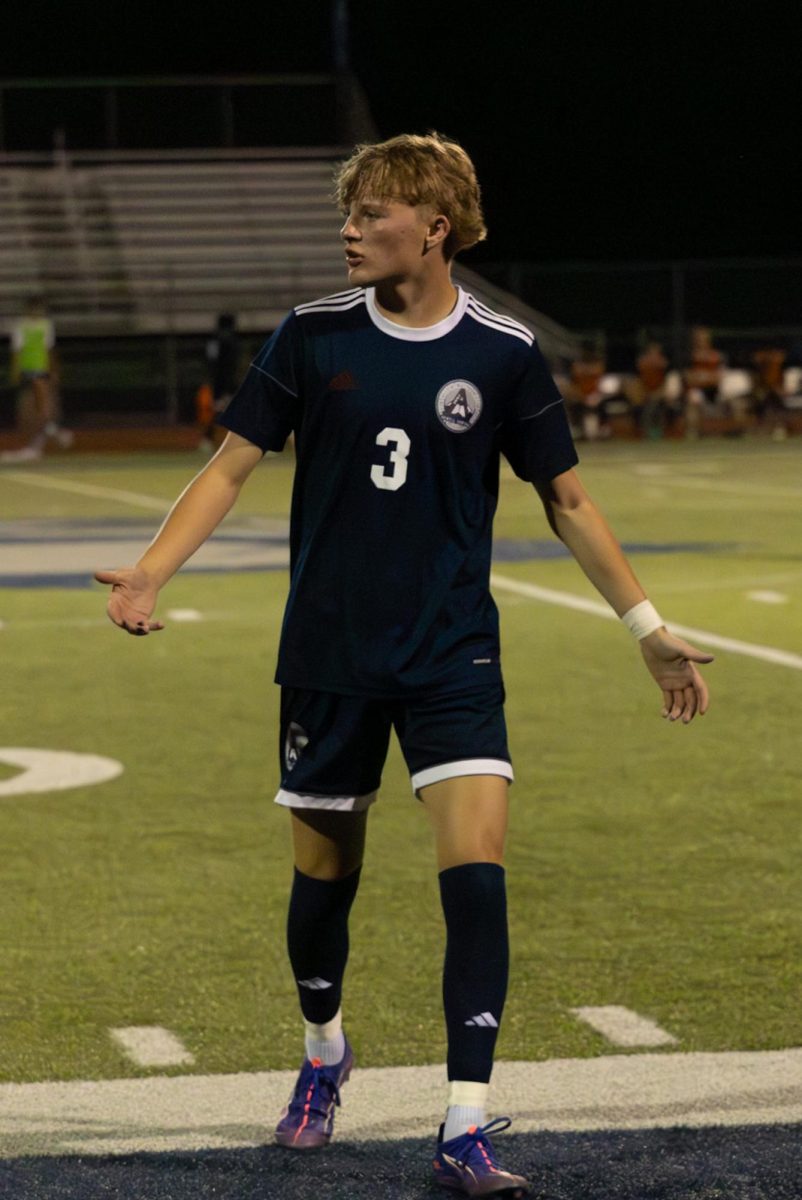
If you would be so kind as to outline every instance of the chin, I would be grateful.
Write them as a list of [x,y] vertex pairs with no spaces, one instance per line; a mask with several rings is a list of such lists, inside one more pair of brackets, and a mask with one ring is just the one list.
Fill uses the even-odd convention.
[[375,281],[371,276],[371,271],[362,264],[352,267],[348,267],[348,277],[350,282],[360,286],[372,286]]

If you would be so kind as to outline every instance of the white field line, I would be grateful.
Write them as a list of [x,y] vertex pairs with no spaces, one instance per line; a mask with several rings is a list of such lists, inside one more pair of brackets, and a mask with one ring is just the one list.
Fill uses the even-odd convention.
[[[802,656],[791,652],[729,638],[704,630],[668,621],[671,631],[685,638],[698,641],[707,646],[718,648],[734,653],[802,671]],[[528,583],[491,573],[491,587],[509,591],[529,598],[588,613],[607,619],[617,620],[616,614],[605,603]]]
[[607,1006],[587,1006],[572,1008],[570,1011],[613,1044],[622,1047],[654,1047],[676,1044],[678,1039],[664,1030],[651,1019],[643,1016],[623,1006],[609,1005]]
[[[33,618],[0,620],[0,630],[10,634],[17,631],[42,628],[73,629],[107,628],[110,624],[108,616],[100,616],[95,618]],[[248,626],[264,626],[263,618],[247,617],[237,611],[204,612],[199,619],[205,623],[211,621],[221,621]],[[170,611],[166,615],[166,620],[180,624],[197,622],[198,618],[175,618]]]
[[[498,1062],[494,1068],[490,1113],[513,1116],[515,1132],[725,1126],[802,1122],[802,1049],[762,1052],[632,1054],[539,1062]],[[208,1076],[190,1075],[96,1082],[0,1084],[0,1156],[127,1153],[262,1145],[272,1140],[272,1127],[295,1083],[296,1071]],[[447,1085],[444,1065],[357,1069],[343,1091],[343,1105],[337,1116],[337,1138],[353,1140],[395,1140],[407,1137],[433,1137],[443,1114]]]
[[9,622],[0,620],[0,630],[15,631],[19,629],[42,628],[88,628],[104,626],[108,623],[108,617],[100,617],[96,618],[37,618],[13,619]]
[[774,584],[794,584],[802,579],[802,571],[797,570],[764,574],[757,577],[752,575],[748,576],[728,578],[720,578],[710,581],[690,581],[674,584],[667,582],[661,582],[660,587],[661,595],[666,592],[681,593],[700,591],[742,590]]
[[4,471],[0,476],[0,480],[7,479],[20,483],[49,490],[63,491],[88,497],[111,500],[132,506],[157,511],[166,515],[174,500],[163,500],[153,496],[127,490],[80,483],[36,472],[18,471]]
[[762,461],[768,460],[775,464],[792,459],[795,451],[787,446],[784,451],[756,451],[751,448],[747,456],[712,455],[703,457],[682,457],[681,451],[677,454],[645,460],[636,458],[626,454],[616,454],[610,453],[588,461],[588,465],[596,466],[629,464],[635,471],[649,471],[653,465],[661,466],[670,473],[676,470],[700,472],[718,472],[727,467],[741,468],[745,462]]
[[737,454],[732,456],[712,454],[704,457],[681,459],[679,447],[677,455],[671,454],[665,457],[656,457],[648,460],[636,459],[626,454],[605,454],[603,458],[594,459],[592,465],[602,465],[608,462],[616,464],[628,463],[635,466],[650,466],[654,463],[663,464],[670,470],[676,470],[679,462],[683,470],[720,470],[722,466],[741,466],[743,461],[769,460],[775,463],[791,456],[787,452],[787,445],[785,452],[757,451],[750,448],[749,455],[741,459]]
[[160,1026],[133,1026],[113,1028],[109,1031],[111,1038],[122,1050],[126,1056],[138,1066],[155,1068],[168,1066],[189,1065],[194,1064],[194,1058],[177,1037],[168,1030]]
[[762,603],[775,605],[788,603],[789,597],[787,594],[767,589],[758,589],[746,593],[748,599]]
[[[678,475],[671,475],[664,478],[664,482],[672,488],[679,487],[736,495],[747,501],[750,496],[757,496],[769,498],[789,498],[798,499],[802,498],[802,488],[778,487],[768,485],[756,484],[746,481],[732,483]],[[649,478],[649,482],[654,483],[659,477]]]

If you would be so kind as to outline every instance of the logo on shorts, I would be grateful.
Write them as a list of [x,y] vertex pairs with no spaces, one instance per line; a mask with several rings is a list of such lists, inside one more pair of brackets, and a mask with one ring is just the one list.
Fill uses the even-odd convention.
[[452,380],[444,385],[438,392],[435,403],[437,415],[442,424],[452,432],[463,432],[475,425],[481,415],[482,407],[482,399],[481,394],[475,385],[465,380]]
[[288,772],[292,770],[297,763],[302,752],[309,742],[309,738],[305,730],[297,722],[291,722],[288,727],[284,750],[285,764]]

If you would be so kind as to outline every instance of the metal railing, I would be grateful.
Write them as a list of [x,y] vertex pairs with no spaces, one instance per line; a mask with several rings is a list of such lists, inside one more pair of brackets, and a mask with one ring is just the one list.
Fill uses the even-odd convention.
[[738,258],[632,262],[486,263],[480,268],[485,275],[572,329],[584,331],[583,336],[601,343],[612,356],[628,354],[650,336],[662,340],[676,365],[687,361],[688,330],[695,323],[712,327],[718,344],[746,360],[757,342],[777,341],[798,358],[802,353],[802,258],[791,258]]
[[50,154],[54,141],[61,138],[71,151],[241,148],[287,143],[291,145],[346,144],[373,139],[377,133],[363,90],[347,64],[332,71],[214,76],[193,76],[0,79],[0,157]]

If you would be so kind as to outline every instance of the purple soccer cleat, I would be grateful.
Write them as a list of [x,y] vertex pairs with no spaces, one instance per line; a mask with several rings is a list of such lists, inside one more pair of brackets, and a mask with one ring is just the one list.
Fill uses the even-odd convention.
[[328,1145],[332,1134],[335,1107],[340,1105],[340,1088],[349,1078],[354,1062],[353,1052],[346,1038],[344,1058],[335,1066],[324,1066],[319,1059],[304,1059],[294,1090],[276,1128],[275,1139],[278,1144],[287,1148],[299,1150],[317,1149]]
[[433,1162],[435,1181],[441,1186],[471,1197],[506,1197],[510,1200],[516,1200],[527,1195],[529,1191],[528,1181],[522,1177],[509,1173],[499,1166],[488,1133],[508,1128],[511,1123],[510,1118],[499,1118],[480,1128],[473,1126],[464,1134],[446,1142],[438,1141]]

